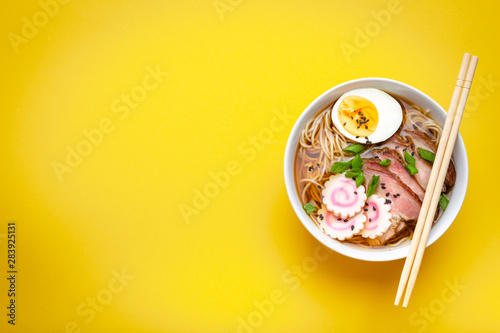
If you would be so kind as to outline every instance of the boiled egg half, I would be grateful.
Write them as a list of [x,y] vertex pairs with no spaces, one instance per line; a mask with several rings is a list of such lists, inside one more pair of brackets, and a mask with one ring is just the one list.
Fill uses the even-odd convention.
[[392,96],[381,90],[373,88],[363,88],[350,91],[342,95],[336,102],[332,108],[331,114],[333,123],[340,132],[349,139],[362,143],[378,143],[386,140],[396,132],[402,123],[403,116],[402,107]]

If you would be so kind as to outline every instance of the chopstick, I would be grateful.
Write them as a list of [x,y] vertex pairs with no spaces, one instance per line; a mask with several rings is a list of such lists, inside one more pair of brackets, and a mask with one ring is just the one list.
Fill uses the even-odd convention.
[[[462,62],[455,87],[445,123],[439,144],[434,164],[436,166],[442,163],[446,146],[456,112],[463,84],[471,56],[469,53],[465,53]],[[409,252],[407,256],[399,284],[395,302],[395,305],[399,305],[400,300],[407,283],[421,237],[425,219],[427,215],[426,213],[429,208],[430,202],[432,198],[432,194],[430,190],[425,193],[423,202],[411,243]],[[435,188],[439,168],[432,167],[431,173],[427,188],[430,189]]]
[[441,195],[441,191],[446,175],[455,143],[471,85],[478,60],[477,56],[471,57],[470,53],[465,53],[463,59],[445,123],[441,137],[425,195],[409,251],[400,280],[396,297],[395,305],[399,305],[403,292],[406,286],[405,297],[403,307],[407,307],[419,270],[425,249],[439,199]]

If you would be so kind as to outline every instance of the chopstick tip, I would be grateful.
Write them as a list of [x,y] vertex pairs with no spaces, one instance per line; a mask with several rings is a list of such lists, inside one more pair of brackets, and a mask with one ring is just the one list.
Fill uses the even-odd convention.
[[408,296],[409,297],[405,297],[404,301],[402,306],[405,308],[407,308],[409,301],[410,297]]

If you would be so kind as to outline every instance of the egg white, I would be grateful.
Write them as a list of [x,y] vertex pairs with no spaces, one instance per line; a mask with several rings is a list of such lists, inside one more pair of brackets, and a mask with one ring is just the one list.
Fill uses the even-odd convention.
[[381,90],[373,88],[363,88],[349,91],[341,96],[336,102],[332,108],[332,120],[337,129],[346,137],[354,141],[366,144],[367,140],[364,136],[358,138],[347,131],[342,125],[338,117],[338,109],[341,102],[346,96],[355,95],[365,98],[374,104],[378,113],[378,124],[375,130],[367,139],[372,143],[378,143],[386,140],[396,132],[402,123],[403,113],[401,106],[393,97]]

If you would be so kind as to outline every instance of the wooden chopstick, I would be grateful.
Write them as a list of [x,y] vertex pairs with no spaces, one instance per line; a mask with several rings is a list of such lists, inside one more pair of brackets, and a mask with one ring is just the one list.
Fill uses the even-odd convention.
[[441,195],[441,191],[447,172],[457,137],[460,124],[466,104],[468,96],[474,75],[478,60],[478,56],[473,56],[468,68],[466,77],[461,94],[460,99],[447,144],[446,145],[445,153],[441,164],[438,164],[439,168],[439,175],[434,188],[430,207],[427,213],[423,231],[418,245],[418,249],[413,263],[411,272],[407,286],[404,300],[403,307],[407,307],[420,267],[430,231],[439,199]]
[[[462,62],[455,87],[445,123],[434,162],[434,165],[439,165],[442,161],[447,141],[456,112],[464,80],[466,76],[467,69],[470,62],[471,55],[465,52]],[[395,302],[395,305],[399,305],[399,303],[407,283],[420,240],[427,212],[432,196],[431,191],[426,191],[420,213],[412,239],[408,255],[407,256],[399,284]],[[435,188],[435,184],[439,168],[432,167],[431,173],[427,189]]]
[[442,188],[458,133],[458,131],[477,63],[478,59],[475,55],[472,58],[472,63],[470,54],[466,53],[463,59],[455,89],[451,101],[447,117],[430,177],[426,192],[413,237],[408,255],[402,273],[394,305],[398,305],[402,296],[403,292],[406,286],[406,293],[403,307],[407,306],[417,277],[427,242],[434,215],[441,193]]

